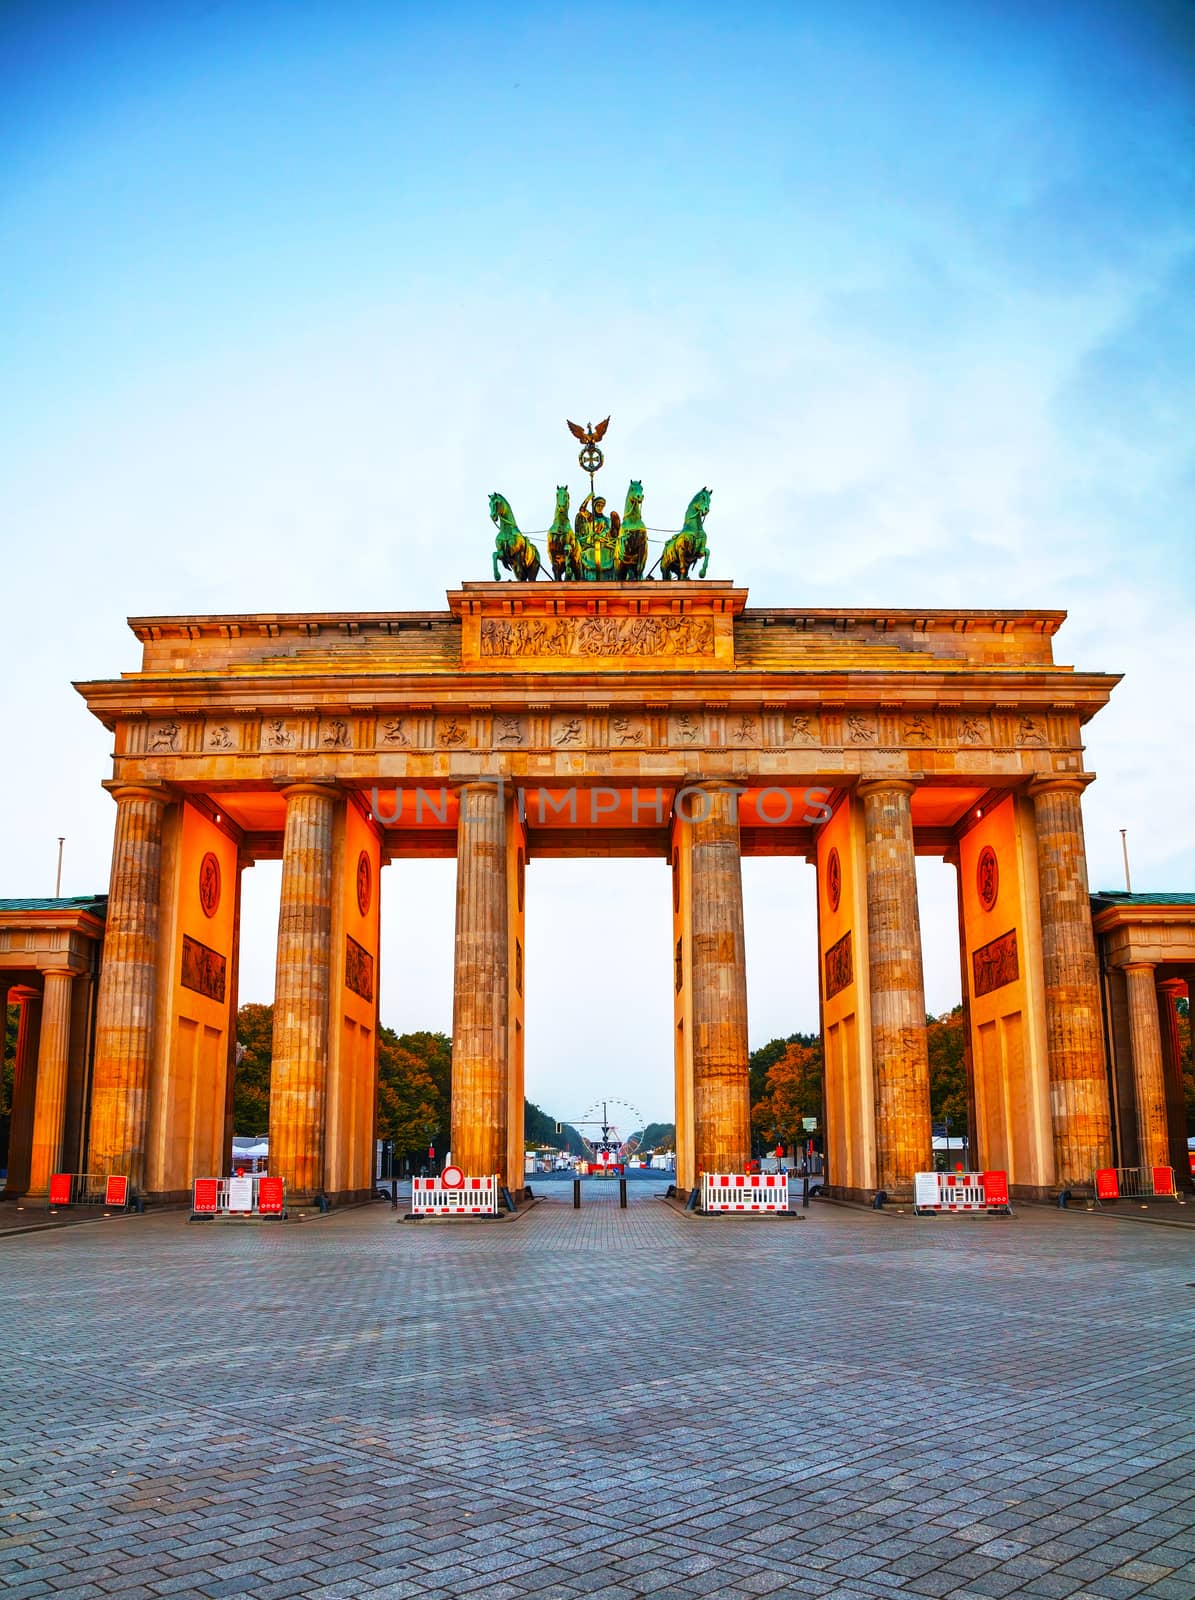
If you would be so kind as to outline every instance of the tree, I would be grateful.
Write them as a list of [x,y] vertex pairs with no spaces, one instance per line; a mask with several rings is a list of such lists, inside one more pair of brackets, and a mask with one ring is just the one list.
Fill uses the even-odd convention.
[[802,1135],[804,1117],[821,1118],[823,1074],[824,1070],[820,1039],[810,1035],[795,1035],[767,1068],[763,1094],[752,1109],[752,1129],[755,1136],[769,1147],[779,1142],[792,1146]]
[[238,1058],[234,1081],[233,1106],[233,1128],[235,1134],[249,1137],[264,1134],[269,1126],[270,1077],[272,1060],[273,1004],[250,1003],[240,1006],[237,1016]]
[[962,1005],[938,1017],[927,1016],[931,1119],[941,1124],[948,1119],[953,1129],[961,1131],[968,1126],[968,1102],[965,1057],[965,1025]]
[[437,1087],[427,1061],[405,1047],[393,1030],[384,1027],[379,1030],[377,1123],[377,1138],[392,1141],[395,1159],[405,1157],[421,1159],[430,1139],[440,1130],[442,1112]]
[[0,1059],[3,1063],[3,1069],[0,1073],[0,1115],[7,1115],[11,1113],[13,1084],[20,1013],[20,1005],[10,1004],[6,1006],[4,1052]]

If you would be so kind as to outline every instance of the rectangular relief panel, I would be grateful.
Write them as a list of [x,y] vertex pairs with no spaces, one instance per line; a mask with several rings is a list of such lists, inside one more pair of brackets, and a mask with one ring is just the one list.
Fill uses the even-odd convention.
[[235,1027],[233,1011],[239,866],[236,841],[199,806],[183,800],[169,815],[164,847],[160,931],[159,1023],[147,1144],[146,1188],[152,1194],[186,1195],[195,1177],[225,1173],[230,1155],[224,1148],[223,1110],[228,1088],[228,1040]]
[[330,1002],[324,1185],[330,1195],[362,1192],[371,1186],[374,1168],[374,1124],[379,954],[379,907],[381,854],[378,829],[362,803],[350,796],[338,807],[333,842],[332,937],[332,991]]
[[1035,836],[1031,800],[1011,793],[973,817],[959,844],[959,884],[964,970],[968,987],[977,1126],[972,1143],[984,1168],[1007,1171],[1011,1183],[1046,1189],[1053,1181],[1053,1158],[1045,1036]]
[[860,1191],[875,1188],[874,1117],[869,1029],[858,1021],[868,1015],[866,885],[861,808],[850,794],[842,797],[832,816],[815,830],[823,1037],[825,1041],[825,1136],[830,1184]]

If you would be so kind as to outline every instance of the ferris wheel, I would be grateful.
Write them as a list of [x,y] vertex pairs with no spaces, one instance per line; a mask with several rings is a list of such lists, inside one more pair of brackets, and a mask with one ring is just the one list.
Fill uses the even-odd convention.
[[[599,1166],[625,1162],[640,1146],[642,1135],[648,1124],[640,1110],[627,1100],[615,1097],[595,1102],[574,1125],[592,1163]],[[583,1128],[600,1129],[600,1135],[591,1139]]]

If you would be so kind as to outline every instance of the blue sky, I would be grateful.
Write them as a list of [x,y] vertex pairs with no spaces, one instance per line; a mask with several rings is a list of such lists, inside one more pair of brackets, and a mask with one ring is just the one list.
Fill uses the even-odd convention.
[[[669,526],[701,483],[714,487],[711,570],[749,585],[756,603],[1067,606],[1058,658],[1127,676],[1089,732],[1088,840],[1093,882],[1119,884],[1119,827],[1129,827],[1136,885],[1195,889],[1191,535],[1195,476],[1195,15],[1188,4],[831,4],[606,6],[286,4],[57,5],[43,0],[0,16],[0,407],[8,749],[14,772],[0,799],[0,889],[14,895],[52,888],[54,837],[67,834],[67,893],[104,884],[113,808],[99,788],[109,744],[68,685],[135,665],[127,613],[437,605],[445,588],[488,569],[488,491],[506,493],[524,526],[543,527],[573,456],[562,418],[611,414],[610,480],[644,479],[648,521]],[[666,906],[647,863],[604,876],[585,864],[544,863],[528,938],[616,941],[636,976],[618,1035],[578,1050],[568,1010],[533,985],[528,1035],[537,1094],[642,1090],[654,1115],[667,1095]],[[808,871],[799,864],[747,864],[753,1041],[815,1022]],[[399,1026],[447,1026],[451,879],[433,865],[390,894],[386,971],[414,974],[383,1006]],[[957,988],[947,870],[928,864],[924,900],[930,1004],[949,1005]],[[247,987],[269,986],[271,869],[252,874]]]

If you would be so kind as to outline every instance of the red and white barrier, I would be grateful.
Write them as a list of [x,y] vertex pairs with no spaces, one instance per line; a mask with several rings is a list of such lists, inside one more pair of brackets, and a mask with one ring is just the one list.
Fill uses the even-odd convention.
[[459,1168],[448,1167],[440,1177],[412,1178],[412,1214],[416,1216],[457,1215],[497,1215],[499,1208],[499,1183],[497,1175],[486,1177],[466,1177]]
[[128,1176],[115,1174],[78,1174],[56,1173],[49,1178],[48,1201],[50,1208],[57,1209],[80,1205],[102,1206],[107,1211],[128,1210],[136,1206],[136,1195]]
[[1096,1171],[1094,1185],[1097,1202],[1114,1201],[1124,1198],[1138,1199],[1147,1198],[1178,1198],[1174,1171],[1172,1167],[1103,1169]]
[[701,1211],[706,1212],[787,1212],[789,1208],[788,1174],[701,1174]]
[[1003,1170],[979,1173],[955,1172],[916,1173],[914,1179],[914,1214],[919,1215],[944,1213],[993,1212],[1011,1214],[1007,1175]]
[[285,1183],[281,1177],[264,1175],[217,1178],[195,1178],[193,1186],[192,1220],[204,1219],[265,1217],[282,1219],[286,1216]]

